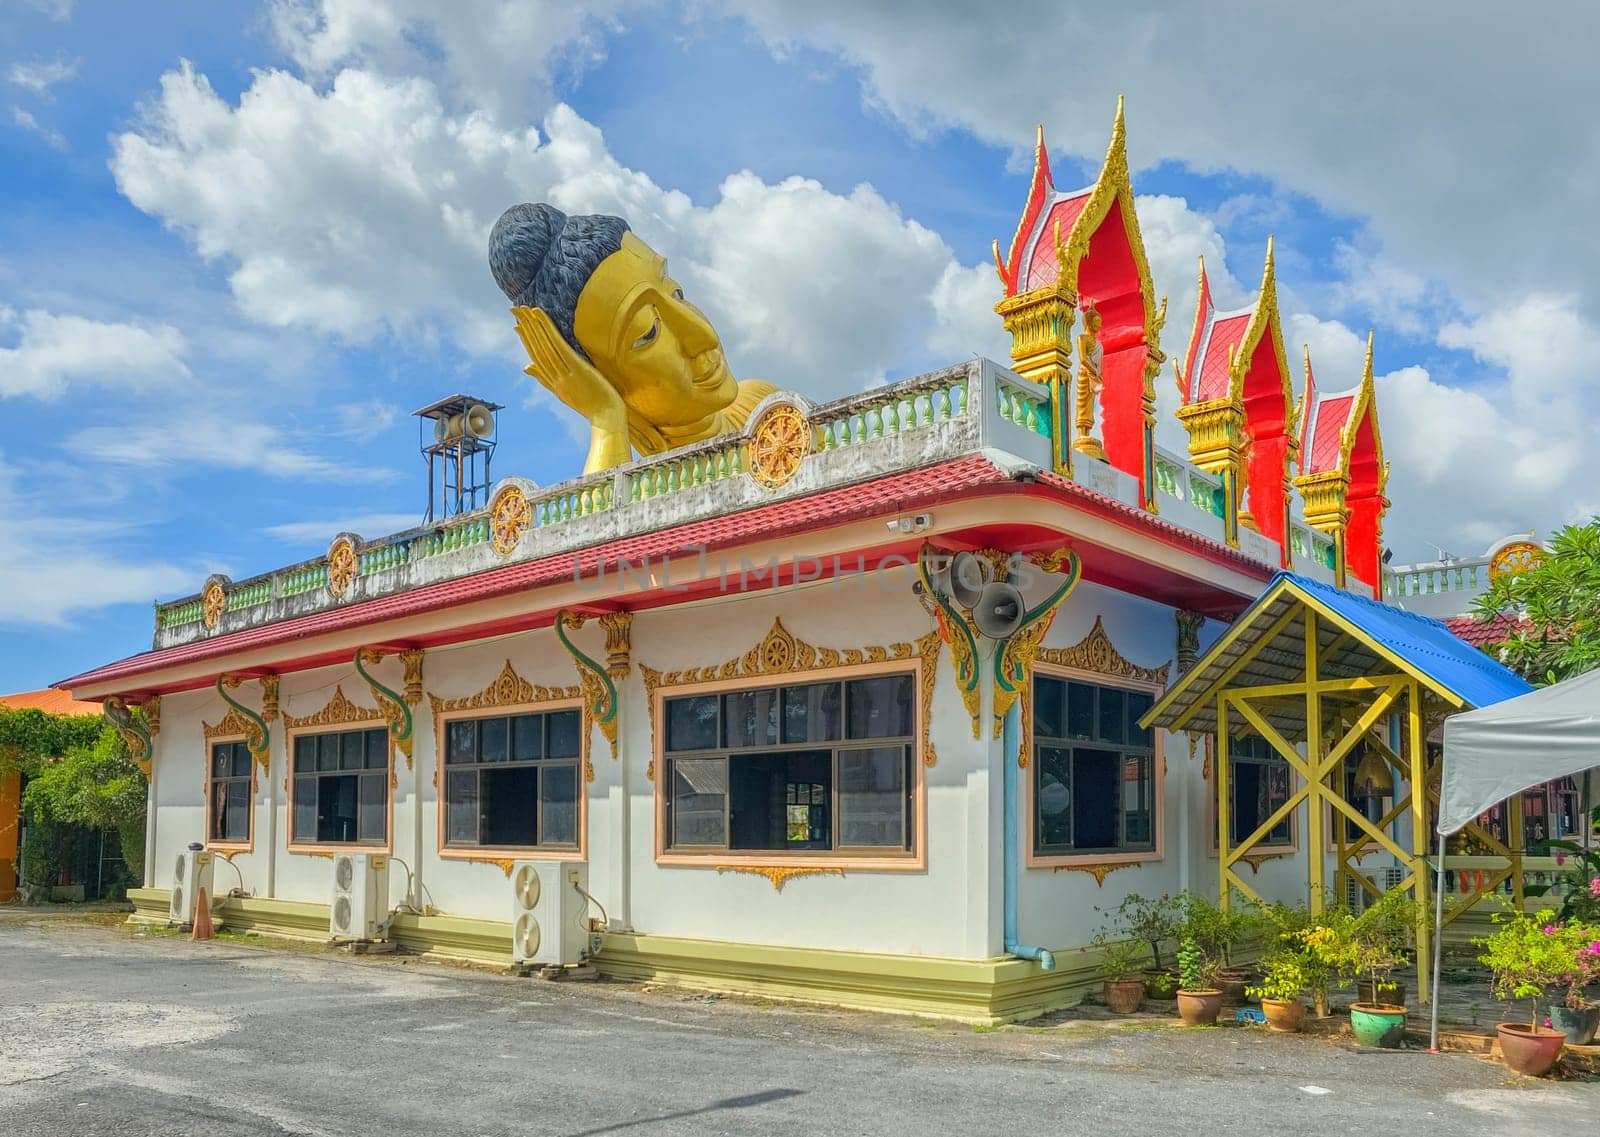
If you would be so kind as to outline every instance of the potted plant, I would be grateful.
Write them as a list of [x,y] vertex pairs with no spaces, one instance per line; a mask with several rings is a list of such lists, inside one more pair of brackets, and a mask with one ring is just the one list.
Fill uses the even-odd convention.
[[1552,1002],[1549,1008],[1550,1027],[1566,1034],[1566,1045],[1586,1046],[1591,1044],[1600,1028],[1600,1005],[1588,1000],[1585,988],[1600,979],[1600,925],[1590,925],[1567,921],[1561,933],[1570,939],[1574,963],[1573,968],[1563,979],[1567,995],[1559,1002]]
[[1122,900],[1112,917],[1114,928],[1130,937],[1148,943],[1151,955],[1151,966],[1145,969],[1145,993],[1149,998],[1171,999],[1177,987],[1177,980],[1171,969],[1163,964],[1163,944],[1177,939],[1183,918],[1183,908],[1178,898],[1166,893],[1153,899],[1131,892]]
[[1515,1073],[1537,1077],[1546,1073],[1556,1064],[1566,1037],[1562,1032],[1539,1025],[1538,1003],[1547,988],[1560,985],[1576,968],[1576,941],[1565,926],[1557,924],[1554,909],[1545,909],[1531,916],[1525,913],[1496,913],[1497,932],[1475,942],[1485,950],[1479,958],[1494,974],[1493,989],[1503,999],[1529,999],[1531,1013],[1527,1024],[1502,1022],[1497,1028],[1503,1062]]
[[1181,940],[1177,955],[1179,972],[1179,985],[1176,995],[1178,1011],[1183,1022],[1189,1026],[1214,1024],[1221,1010],[1223,993],[1215,984],[1220,961],[1206,952],[1192,934],[1185,934]]
[[1316,948],[1315,938],[1319,923],[1303,908],[1294,908],[1280,903],[1264,906],[1261,918],[1271,934],[1263,964],[1261,981],[1246,988],[1248,994],[1259,999],[1270,1030],[1282,1033],[1298,1032],[1306,1006],[1300,999],[1302,991],[1323,992],[1329,975]]
[[1088,946],[1101,954],[1097,968],[1103,980],[1103,997],[1108,1008],[1115,1014],[1131,1014],[1140,1010],[1144,999],[1143,947],[1140,943],[1116,936],[1106,929],[1098,930]]
[[1183,917],[1180,934],[1192,937],[1199,948],[1217,966],[1212,984],[1222,992],[1224,1006],[1237,1006],[1244,1002],[1247,984],[1252,974],[1252,969],[1232,966],[1232,951],[1237,944],[1255,929],[1256,918],[1246,912],[1221,910],[1202,895],[1190,892],[1182,895]]
[[[1365,980],[1371,993],[1382,993],[1389,984],[1390,973],[1404,962],[1414,937],[1418,910],[1415,902],[1404,890],[1392,889],[1359,916],[1341,908],[1325,913],[1311,940],[1321,961],[1342,982]],[[1351,1028],[1362,1045],[1397,1048],[1403,1039],[1407,1009],[1404,1004],[1358,1000],[1350,1005]]]

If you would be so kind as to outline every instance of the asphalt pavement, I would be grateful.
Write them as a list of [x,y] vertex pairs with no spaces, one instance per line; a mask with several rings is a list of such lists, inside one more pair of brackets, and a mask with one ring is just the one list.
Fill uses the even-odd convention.
[[450,1137],[749,1134],[764,1137],[928,1137],[935,1134],[1071,1135],[1399,1133],[1516,1136],[1593,1130],[1600,1113],[1600,1083],[1512,1081],[1498,1063],[1471,1056],[1365,1052],[1319,1038],[1271,1036],[1249,1028],[1186,1030],[1154,1024],[1067,1020],[1042,1029],[981,1030],[893,1017],[778,1006],[613,983],[553,983],[396,958],[356,957],[217,941],[206,944],[0,909],[0,1137],[359,1135]]

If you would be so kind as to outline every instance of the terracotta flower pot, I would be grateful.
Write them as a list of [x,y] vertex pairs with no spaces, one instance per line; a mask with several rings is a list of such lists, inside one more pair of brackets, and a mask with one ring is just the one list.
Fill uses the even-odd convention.
[[1223,1003],[1223,992],[1218,990],[1190,991],[1180,990],[1176,994],[1178,1013],[1186,1026],[1213,1025],[1217,1020]]
[[1543,1076],[1551,1070],[1559,1059],[1566,1036],[1563,1032],[1545,1028],[1534,1028],[1524,1024],[1500,1023],[1497,1028],[1502,1058],[1506,1066],[1514,1073],[1526,1076]]
[[1218,974],[1217,985],[1222,995],[1222,1005],[1230,1007],[1244,1006],[1247,1000],[1246,988],[1252,976],[1251,970],[1246,968],[1225,968]]
[[1103,993],[1107,1007],[1115,1014],[1133,1014],[1141,1008],[1144,997],[1144,982],[1142,978],[1135,978],[1110,979],[1104,980]]
[[1360,1002],[1351,1004],[1350,1011],[1351,1028],[1359,1043],[1366,1046],[1394,1049],[1399,1047],[1404,1036],[1406,1007],[1387,1004],[1365,1004]]
[[1143,980],[1146,999],[1169,1000],[1174,997],[1178,985],[1176,973],[1172,969],[1165,968],[1161,969],[1146,969]]
[[1291,1033],[1298,1032],[1305,1012],[1305,1005],[1300,999],[1286,1000],[1278,1000],[1263,998],[1260,1003],[1270,1031],[1281,1033]]

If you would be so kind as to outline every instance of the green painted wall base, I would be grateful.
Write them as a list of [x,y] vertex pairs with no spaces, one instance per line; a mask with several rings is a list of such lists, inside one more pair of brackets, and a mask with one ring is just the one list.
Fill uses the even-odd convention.
[[[1062,953],[1071,964],[1049,974],[1030,962],[1007,957],[972,960],[791,948],[615,932],[606,935],[602,952],[593,962],[601,974],[620,979],[662,983],[700,990],[737,993],[799,1002],[990,1023],[1026,1019],[1079,1002],[1087,991],[1098,988],[1097,957],[1086,953]],[[421,954],[498,965],[510,965],[510,923],[457,917],[396,915],[391,934],[398,945]],[[219,914],[225,928],[310,941],[328,941],[328,906],[313,903],[253,898],[226,898]],[[129,922],[165,925],[170,894],[165,889],[133,889],[128,894],[136,909]]]

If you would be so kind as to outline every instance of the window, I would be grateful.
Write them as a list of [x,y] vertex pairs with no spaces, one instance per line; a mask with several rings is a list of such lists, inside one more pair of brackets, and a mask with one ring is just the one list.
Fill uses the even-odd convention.
[[1155,844],[1154,742],[1152,732],[1140,728],[1137,721],[1152,707],[1152,696],[1145,692],[1039,675],[1034,679],[1034,851],[1037,856],[1153,851]]
[[210,806],[209,841],[221,844],[247,844],[251,841],[250,816],[252,772],[252,756],[243,741],[215,743],[211,748],[210,771]]
[[[1291,792],[1291,771],[1288,764],[1263,737],[1252,733],[1229,740],[1230,775],[1229,782],[1230,846],[1236,847],[1253,834],[1268,817],[1288,800]],[[1292,845],[1293,839],[1292,813],[1280,820],[1257,844],[1258,848]]]
[[445,846],[526,849],[541,847],[575,848],[578,844],[581,713],[575,709],[542,713],[455,720],[445,723]]
[[914,732],[914,676],[900,674],[669,698],[664,705],[666,760],[664,846],[674,851],[775,851],[789,853],[862,852],[878,855],[901,855],[913,852]]
[[292,842],[308,844],[386,844],[388,836],[389,742],[385,728],[299,736],[294,739]]

